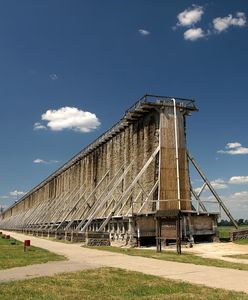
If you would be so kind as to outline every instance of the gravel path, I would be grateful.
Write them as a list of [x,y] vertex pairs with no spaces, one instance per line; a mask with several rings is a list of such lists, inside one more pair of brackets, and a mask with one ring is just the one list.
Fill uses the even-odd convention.
[[195,284],[202,284],[209,287],[221,288],[229,290],[242,291],[248,293],[248,271],[244,271],[229,269],[196,265],[165,261],[134,256],[129,256],[122,254],[83,248],[78,244],[69,244],[43,239],[12,232],[4,232],[19,240],[30,239],[32,245],[46,249],[55,253],[63,255],[67,257],[69,261],[61,261],[23,267],[9,269],[0,271],[0,282],[25,279],[29,278],[52,275],[59,273],[76,271],[100,267],[114,267],[121,268],[132,271],[136,271],[144,273],[172,279],[181,280]]

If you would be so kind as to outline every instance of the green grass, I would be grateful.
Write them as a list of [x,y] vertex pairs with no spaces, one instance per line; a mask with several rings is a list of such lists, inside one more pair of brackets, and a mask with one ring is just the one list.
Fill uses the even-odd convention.
[[24,250],[23,243],[19,241],[16,241],[16,244],[12,245],[11,243],[12,239],[3,239],[0,235],[0,269],[4,269],[23,266],[40,263],[45,263],[49,261],[54,261],[63,260],[66,258],[60,255],[55,254],[43,249],[32,246],[31,245],[25,253]]
[[248,245],[248,239],[242,239],[234,241],[234,243],[241,245]]
[[[225,241],[229,241],[230,239],[230,233],[231,231],[237,229],[233,226],[218,226],[219,234],[219,236],[220,240]],[[241,230],[242,229],[248,228],[248,226],[246,225],[240,226]],[[248,240],[247,243],[248,245]]]
[[0,284],[0,295],[1,300],[29,299],[42,300],[49,300],[68,299],[72,300],[87,299],[169,299],[173,300],[188,299],[199,300],[203,299],[216,300],[241,300],[248,299],[248,295],[240,292],[233,292],[220,289],[214,289],[182,282],[178,282],[171,280],[149,275],[112,268],[102,268],[92,270],[70,273],[66,273],[50,277],[46,277]]
[[90,248],[124,254],[134,256],[138,256],[156,259],[168,261],[173,261],[183,263],[188,263],[198,265],[202,265],[233,269],[244,270],[248,271],[248,264],[236,263],[228,262],[223,260],[217,259],[204,258],[190,253],[182,253],[182,255],[178,255],[176,252],[168,250],[166,251],[162,251],[161,253],[157,253],[155,250],[145,249],[123,248],[107,246],[98,246],[94,247],[87,247]]
[[240,259],[247,259],[248,261],[248,254],[241,254],[239,255],[229,255],[225,257],[228,257]]
[[233,226],[218,226],[219,233],[219,237],[221,240],[224,239],[229,240],[230,238],[230,231],[234,230],[236,228]]

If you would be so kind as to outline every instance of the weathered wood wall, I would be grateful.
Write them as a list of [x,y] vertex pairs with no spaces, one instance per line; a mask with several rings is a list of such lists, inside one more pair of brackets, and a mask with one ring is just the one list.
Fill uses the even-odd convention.
[[187,210],[191,210],[191,201],[189,176],[186,141],[184,122],[184,116],[180,109],[177,109],[177,133],[178,147],[179,169],[180,201],[181,209],[179,205],[177,182],[176,155],[176,146],[175,133],[174,114],[173,107],[167,107],[161,112],[160,121],[161,134],[160,138],[161,142],[160,165],[161,163],[160,172],[160,199],[159,210],[174,210],[178,209]]
[[[98,148],[72,165],[58,176],[52,179],[47,183],[36,191],[24,198],[1,216],[5,219],[28,210],[42,202],[48,202],[52,205],[55,200],[61,197],[61,204],[65,207],[68,203],[63,203],[63,197],[70,191],[77,191],[81,188],[82,190],[78,193],[77,198],[85,191],[85,199],[89,195],[103,177],[108,170],[109,174],[104,183],[97,191],[95,197],[92,198],[88,204],[92,206],[95,198],[99,196],[109,182],[123,165],[124,170],[133,160],[131,170],[124,179],[118,191],[113,194],[113,198],[118,198],[118,195],[129,186],[134,177],[146,162],[158,145],[159,141],[159,115],[156,110],[152,109],[150,111],[124,129]],[[158,161],[154,160],[139,181],[148,193],[158,178]],[[137,195],[138,191],[134,189],[126,208],[126,212],[130,209],[131,202]],[[153,209],[154,205],[150,202],[145,208],[144,213]],[[140,208],[140,204],[138,203],[133,205],[134,214]],[[114,200],[105,213],[107,216],[114,204]],[[70,201],[73,195],[67,199]],[[61,210],[61,217],[63,214],[63,210]],[[106,203],[106,208],[107,206],[111,203]],[[61,221],[58,217],[57,222]],[[46,212],[43,211],[44,216]]]
[[[61,172],[57,171],[54,176],[50,177],[17,203],[1,215],[2,221],[13,220],[13,228],[17,228],[23,225],[22,220],[26,220],[25,225],[59,224],[65,222],[86,220],[90,218],[90,209],[97,205],[102,194],[112,189],[111,182],[121,177],[125,170],[129,170],[113,191],[110,197],[106,197],[100,210],[94,213],[94,219],[103,219],[111,215],[118,199],[124,194],[127,199],[123,199],[123,206],[120,214],[124,216],[139,213],[141,208],[144,215],[158,210],[165,210],[178,209],[177,178],[176,170],[174,112],[172,102],[168,103],[145,103],[130,113],[125,114],[125,125],[93,150],[68,163],[68,168],[61,168]],[[177,118],[178,149],[179,155],[180,197],[182,210],[191,210],[190,189],[188,167],[188,161],[186,153],[185,120],[186,107],[178,105],[176,110]],[[160,147],[160,153],[153,159],[137,182],[134,179],[158,147]],[[151,197],[145,202],[149,193],[151,193]],[[155,186],[159,180],[159,186]],[[131,186],[131,192],[127,190]],[[118,213],[117,209],[114,213]]]

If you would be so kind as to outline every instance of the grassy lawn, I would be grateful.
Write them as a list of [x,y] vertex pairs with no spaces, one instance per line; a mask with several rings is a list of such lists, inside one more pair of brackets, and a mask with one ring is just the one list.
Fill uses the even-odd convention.
[[65,257],[55,254],[43,249],[31,246],[28,249],[28,251],[24,252],[23,242],[17,241],[16,240],[16,244],[12,245],[11,242],[14,239],[3,239],[0,235],[0,269],[4,269],[23,266],[32,264],[43,263],[50,261],[64,260]]
[[43,299],[47,300],[68,299],[72,300],[85,299],[176,299],[186,299],[235,300],[248,299],[248,295],[243,293],[226,291],[221,289],[214,289],[182,282],[177,282],[172,280],[164,279],[154,276],[112,268],[102,268],[91,270],[72,273],[66,273],[54,276],[0,284],[1,300],[26,299]]
[[161,253],[157,253],[155,250],[145,249],[123,248],[107,246],[97,246],[95,247],[88,247],[91,248],[118,253],[126,254],[133,256],[139,256],[157,259],[169,261],[172,261],[184,263],[189,263],[197,265],[215,266],[216,267],[228,268],[242,270],[248,270],[248,264],[236,263],[228,262],[223,260],[206,258],[201,257],[193,254],[187,253],[182,253],[182,255],[178,255],[175,251],[162,251]]

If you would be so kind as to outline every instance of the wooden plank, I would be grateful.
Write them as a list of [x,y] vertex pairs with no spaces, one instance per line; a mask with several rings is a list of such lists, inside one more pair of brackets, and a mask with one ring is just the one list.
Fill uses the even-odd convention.
[[215,198],[219,203],[224,211],[231,221],[236,228],[238,229],[239,227],[236,221],[233,217],[230,212],[221,199],[207,178],[198,165],[188,151],[188,156],[196,170],[197,170],[199,174],[207,185],[209,189],[212,193]]

